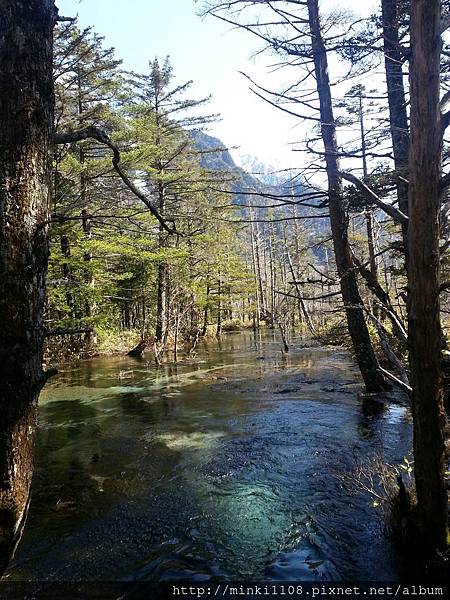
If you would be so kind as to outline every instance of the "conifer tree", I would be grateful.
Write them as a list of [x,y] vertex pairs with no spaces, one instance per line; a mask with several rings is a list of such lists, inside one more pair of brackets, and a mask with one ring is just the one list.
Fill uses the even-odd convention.
[[[193,212],[194,204],[189,195],[200,182],[193,149],[193,142],[189,135],[189,129],[203,125],[211,121],[215,116],[192,116],[189,112],[205,104],[210,98],[196,100],[186,99],[185,94],[191,85],[191,81],[178,85],[173,85],[173,71],[168,56],[161,67],[157,57],[149,65],[149,73],[145,75],[133,74],[130,81],[132,101],[127,108],[128,116],[133,118],[131,129],[133,138],[139,148],[133,150],[133,156],[139,155],[139,168],[146,173],[145,185],[154,198],[160,214],[172,218],[181,217],[184,210],[191,204],[189,211]],[[157,296],[157,308],[154,343],[155,357],[157,361],[164,348],[168,332],[168,299],[170,292],[170,280],[169,265],[163,258],[158,265]],[[172,242],[165,230],[160,226],[158,245],[160,250],[170,248]],[[146,344],[140,344],[139,348],[144,348]]]

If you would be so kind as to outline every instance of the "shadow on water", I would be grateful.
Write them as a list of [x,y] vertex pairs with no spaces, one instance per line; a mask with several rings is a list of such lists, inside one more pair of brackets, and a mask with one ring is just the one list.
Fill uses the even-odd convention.
[[351,473],[356,463],[381,452],[389,462],[401,462],[411,445],[410,416],[405,406],[359,397],[360,386],[358,372],[345,352],[308,346],[304,340],[295,340],[290,355],[282,355],[278,338],[270,331],[258,338],[249,333],[228,334],[219,342],[203,342],[196,358],[157,368],[145,361],[126,358],[99,358],[68,367],[42,394],[39,416],[40,422],[32,504],[27,527],[18,554],[8,574],[11,580],[147,580],[229,578],[288,580],[388,580],[399,578],[398,561],[384,534],[380,517],[371,506],[371,499],[346,483],[337,475]]

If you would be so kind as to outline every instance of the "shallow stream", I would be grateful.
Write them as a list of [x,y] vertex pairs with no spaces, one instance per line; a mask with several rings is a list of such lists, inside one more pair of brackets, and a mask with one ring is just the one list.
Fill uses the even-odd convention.
[[349,355],[340,350],[309,347],[303,339],[294,340],[289,354],[283,357],[279,340],[270,332],[258,338],[251,333],[226,334],[220,342],[203,342],[196,358],[156,369],[152,363],[125,357],[98,358],[66,367],[46,388],[40,399],[38,448],[32,502],[25,534],[8,576],[10,580],[166,580],[170,579],[351,580],[396,580],[399,576],[399,561],[383,530],[383,522],[369,497],[350,481],[356,465],[380,453],[390,463],[402,462],[412,443],[409,409],[397,402],[362,398],[359,374]]

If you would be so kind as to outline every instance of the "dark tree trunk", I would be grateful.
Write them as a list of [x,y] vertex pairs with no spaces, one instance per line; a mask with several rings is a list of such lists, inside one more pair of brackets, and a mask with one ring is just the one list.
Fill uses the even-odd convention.
[[218,277],[218,298],[217,313],[217,317],[216,336],[219,337],[222,333],[222,299],[221,295],[222,293],[222,288],[221,273],[219,270]]
[[141,340],[138,344],[138,345],[128,352],[127,355],[133,357],[141,357],[148,345],[146,341],[145,340]]
[[0,307],[1,338],[0,351],[0,574],[5,569],[20,537],[27,513],[33,466],[33,442],[35,430],[37,397],[47,377],[42,371],[43,317],[48,251],[46,224],[49,219],[51,181],[49,161],[53,116],[52,43],[55,8],[52,0],[2,0],[0,7]]
[[122,324],[125,329],[130,330],[131,328],[130,302],[126,302],[122,310],[122,315],[123,313],[122,320]]
[[[86,264],[85,275],[85,282],[89,288],[93,289],[95,285],[92,269],[92,254],[89,250],[84,253],[84,260]],[[87,209],[83,208],[81,213],[83,230],[86,240],[88,241],[92,239],[92,231],[90,215]],[[89,297],[85,299],[84,314],[89,320],[93,316],[93,307]],[[85,341],[88,346],[96,342],[96,335],[92,330],[86,334]],[[86,202],[86,180],[84,176],[82,176],[81,186],[82,190],[82,201]],[[80,156],[85,156],[81,151]]]
[[168,271],[167,264],[166,262],[161,262],[158,268],[157,300],[157,315],[155,335],[155,340],[158,344],[162,344],[164,340],[165,334],[167,317],[166,313],[167,299]]
[[[71,254],[70,242],[67,235],[61,235],[60,240],[61,254],[68,260],[70,260]],[[64,278],[69,282],[72,278],[72,274],[71,269],[68,262],[64,262],[62,265],[62,273]],[[69,290],[66,293],[66,302],[69,309],[70,307],[70,313],[73,318],[74,301],[72,294]]]
[[[158,362],[158,357],[163,348],[166,336],[167,318],[167,296],[169,280],[168,265],[166,261],[162,260],[159,264],[158,268],[157,291],[157,309],[155,335],[156,362]],[[158,184],[158,208],[163,216],[166,208],[166,189],[164,183],[160,181]],[[160,225],[159,234],[158,246],[161,251],[168,246],[168,240],[164,228]],[[164,175],[164,169],[160,160],[158,163],[158,171],[160,175]],[[161,143],[158,133],[157,140],[157,147]],[[158,128],[160,122],[157,120]]]
[[385,388],[385,381],[379,370],[377,359],[374,353],[363,311],[363,304],[359,291],[348,238],[348,217],[343,204],[343,196],[342,181],[339,175],[339,165],[335,123],[334,119],[326,49],[323,39],[319,17],[318,0],[308,0],[307,4],[308,8],[310,31],[316,78],[320,104],[321,130],[326,156],[330,217],[336,263],[340,279],[341,290],[346,312],[348,327],[357,361],[367,390],[371,392],[377,392]]
[[[403,56],[400,48],[399,27],[399,16],[400,9],[398,0],[382,0],[382,18],[386,77],[390,118],[390,124],[395,168],[398,176],[408,179],[409,134],[407,111],[403,77]],[[399,208],[406,216],[408,213],[408,184],[404,181],[397,179],[397,191]],[[405,252],[408,252],[408,224],[402,226],[402,230]]]
[[208,328],[209,311],[208,308],[209,299],[210,291],[210,287],[208,283],[206,290],[206,299],[203,317],[203,324],[201,336],[206,336]]
[[428,548],[445,548],[447,532],[447,495],[444,483],[445,461],[444,433],[445,421],[441,366],[441,340],[439,294],[440,263],[439,258],[439,226],[441,162],[442,142],[440,111],[440,18],[441,0],[416,0],[412,3],[411,26],[411,38],[412,54],[410,71],[411,125],[409,224],[409,336],[411,379],[413,392],[414,446],[414,468],[418,503],[419,527],[423,541]]
[[[369,254],[370,268],[372,275],[377,282],[378,280],[378,273],[375,249],[375,243],[373,225],[374,221],[372,208],[368,208],[365,212],[366,225],[368,248]],[[368,176],[367,148],[364,115],[364,108],[363,97],[361,88],[358,89],[358,100],[359,108],[358,112],[361,138],[361,146],[363,169],[363,177],[364,181],[367,180]]]

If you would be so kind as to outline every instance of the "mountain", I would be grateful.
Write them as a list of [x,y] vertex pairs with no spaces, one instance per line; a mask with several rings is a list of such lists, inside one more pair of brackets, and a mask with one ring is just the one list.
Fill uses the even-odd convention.
[[[247,155],[241,160],[241,164],[246,165],[246,169],[237,165],[227,148],[220,140],[201,131],[196,130],[191,132],[195,145],[202,155],[201,162],[206,169],[223,172],[229,175],[232,180],[230,186],[233,196],[233,202],[238,205],[246,205],[250,204],[268,206],[258,210],[258,218],[263,219],[268,217],[269,206],[271,210],[271,217],[276,219],[292,217],[292,199],[306,193],[315,191],[298,176],[292,181],[291,176],[283,177],[276,173],[273,167],[265,164],[255,157]],[[316,214],[324,213],[318,207],[322,199],[307,200],[308,207],[302,204],[297,205],[296,215],[302,219],[303,228],[311,239],[323,237],[328,234],[330,226],[328,218],[314,218]],[[262,193],[261,197],[246,195],[246,193]],[[283,205],[283,198],[291,202]]]
[[251,175],[235,163],[230,153],[224,144],[217,138],[210,136],[199,130],[194,130],[191,134],[196,147],[202,154],[201,163],[204,168],[229,174],[233,180],[230,186],[232,191],[235,192],[234,202],[237,204],[242,204],[246,203],[246,197],[241,193],[245,191],[257,191],[263,193],[266,187],[264,183]]
[[283,173],[279,168],[272,164],[268,164],[262,161],[257,157],[249,154],[237,155],[235,158],[235,162],[245,171],[258,179],[265,184],[272,187],[277,187],[285,185],[286,179],[290,176],[288,172]]

